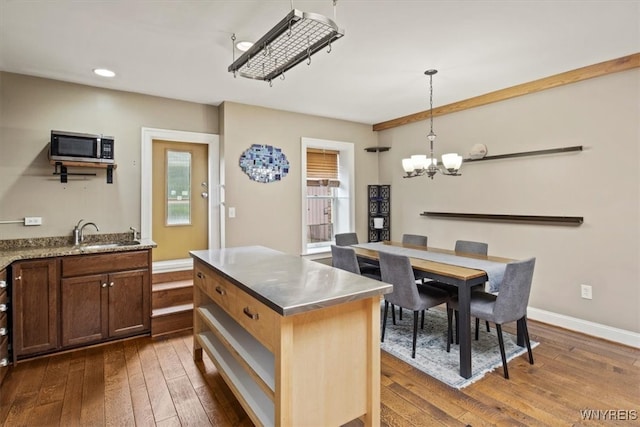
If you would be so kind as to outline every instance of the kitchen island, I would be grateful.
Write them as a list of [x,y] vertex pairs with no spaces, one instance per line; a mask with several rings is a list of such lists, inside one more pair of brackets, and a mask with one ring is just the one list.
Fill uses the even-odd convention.
[[392,291],[391,285],[260,246],[191,251],[194,261],[194,360],[200,360],[205,350],[254,423],[258,425],[297,426],[339,426],[362,416],[366,426],[378,426],[380,421],[380,296]]

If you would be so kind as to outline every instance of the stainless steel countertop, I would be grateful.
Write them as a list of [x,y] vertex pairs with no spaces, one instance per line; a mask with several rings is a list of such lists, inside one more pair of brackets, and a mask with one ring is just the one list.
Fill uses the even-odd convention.
[[234,283],[251,295],[265,304],[281,315],[286,316],[388,293],[392,292],[392,285],[358,275],[316,262],[261,246],[250,246],[212,250],[190,251],[191,256],[205,263]]

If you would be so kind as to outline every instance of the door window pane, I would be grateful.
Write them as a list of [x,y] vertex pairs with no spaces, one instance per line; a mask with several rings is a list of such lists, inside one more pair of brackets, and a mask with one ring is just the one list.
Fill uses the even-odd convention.
[[168,226],[173,225],[186,225],[191,224],[191,196],[190,192],[191,184],[191,153],[186,151],[177,151],[167,150],[166,155],[166,159],[167,165],[166,170],[167,176],[166,223]]

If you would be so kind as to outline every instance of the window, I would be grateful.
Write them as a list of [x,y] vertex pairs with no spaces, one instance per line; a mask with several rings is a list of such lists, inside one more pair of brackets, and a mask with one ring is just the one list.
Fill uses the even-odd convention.
[[191,223],[191,203],[190,198],[191,176],[191,153],[187,152],[167,150],[166,155],[167,186],[166,193],[166,225],[186,225]]
[[302,248],[303,254],[326,252],[335,240],[335,234],[353,230],[354,218],[353,188],[354,152],[353,143],[302,138],[302,169],[306,172],[303,176],[302,231]]

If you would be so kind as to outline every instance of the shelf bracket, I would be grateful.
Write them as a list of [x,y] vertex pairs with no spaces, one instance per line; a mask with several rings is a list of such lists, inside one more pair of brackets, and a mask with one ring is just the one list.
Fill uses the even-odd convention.
[[[96,173],[72,173],[68,172],[67,166],[60,162],[55,162],[54,167],[54,171],[53,175],[60,175],[60,183],[68,183],[68,176],[96,176]],[[109,178],[107,175],[107,182],[110,183]]]

